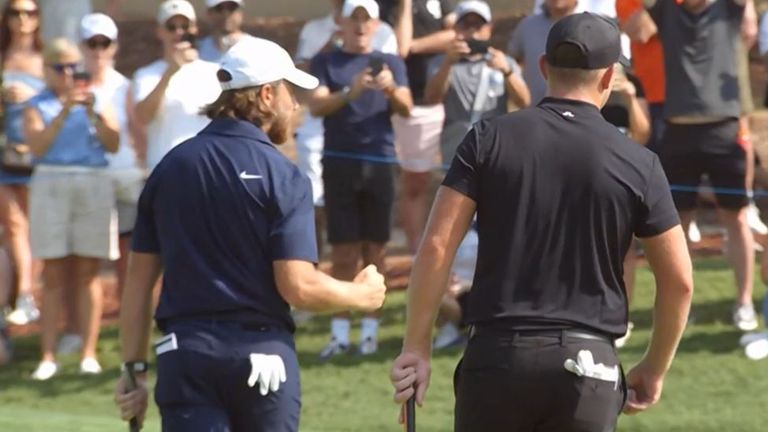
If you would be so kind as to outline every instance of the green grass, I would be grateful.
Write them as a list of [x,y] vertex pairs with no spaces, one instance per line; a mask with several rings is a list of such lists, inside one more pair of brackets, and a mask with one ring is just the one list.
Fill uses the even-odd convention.
[[[768,430],[766,412],[768,405],[768,361],[754,362],[745,358],[738,344],[739,333],[730,323],[730,313],[734,295],[732,274],[720,259],[701,259],[696,262],[695,324],[688,329],[674,366],[668,377],[662,402],[648,412],[635,417],[622,417],[619,431],[727,431],[731,432]],[[317,318],[299,330],[297,339],[302,370],[303,398],[302,431],[387,431],[400,430],[395,422],[398,410],[392,402],[387,373],[391,361],[399,350],[404,318],[404,295],[398,292],[389,298],[383,314],[380,352],[371,358],[347,357],[329,365],[319,365],[315,355],[327,340],[328,318]],[[127,429],[118,419],[112,403],[112,389],[117,376],[118,357],[115,328],[106,328],[102,335],[101,360],[109,371],[97,377],[83,378],[76,374],[77,358],[62,358],[63,374],[47,383],[32,382],[27,378],[37,362],[37,338],[24,338],[17,341],[17,363],[0,371],[0,431],[17,432],[57,431],[62,432],[120,431]],[[451,384],[453,369],[460,355],[458,350],[437,354],[433,362],[433,376],[425,407],[418,412],[419,432],[451,430],[453,398]],[[632,315],[637,331],[621,353],[625,366],[629,366],[641,356],[648,339],[652,303],[651,276],[646,269],[641,269],[638,276],[638,287]],[[145,431],[159,431],[158,411],[152,406]],[[756,297],[762,298],[765,288],[756,288]]]

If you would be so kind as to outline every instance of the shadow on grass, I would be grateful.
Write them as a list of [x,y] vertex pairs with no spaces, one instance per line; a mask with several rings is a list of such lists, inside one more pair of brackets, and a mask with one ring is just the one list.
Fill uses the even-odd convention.
[[[99,387],[116,382],[118,374],[106,368],[102,374],[89,376],[79,374],[79,360],[77,355],[62,356],[59,360],[59,373],[53,378],[44,382],[35,381],[30,378],[31,373],[36,367],[40,359],[39,336],[27,336],[14,339],[14,359],[11,364],[0,369],[0,387],[3,391],[24,390],[35,392],[39,398],[54,398],[69,394],[74,394],[91,390],[95,387]],[[101,339],[106,340],[113,340],[117,338],[117,328],[104,328],[101,333]]]

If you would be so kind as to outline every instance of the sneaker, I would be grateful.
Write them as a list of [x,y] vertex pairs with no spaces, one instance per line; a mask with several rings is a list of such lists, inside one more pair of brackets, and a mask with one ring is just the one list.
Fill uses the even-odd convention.
[[58,367],[57,363],[50,361],[41,361],[38,366],[36,370],[32,373],[31,378],[37,381],[44,381],[48,380],[54,376],[58,371]]
[[634,326],[633,322],[629,322],[627,328],[625,335],[615,340],[614,344],[616,348],[620,348],[624,347],[631,336]]
[[82,347],[83,341],[82,336],[75,334],[68,333],[70,334],[65,334],[61,337],[57,346],[57,353],[61,355],[65,355],[72,354],[79,352]]
[[738,306],[734,309],[733,316],[733,321],[737,328],[743,331],[751,331],[756,329],[758,325],[757,315],[755,311],[754,307],[751,303]]
[[462,334],[454,324],[450,323],[442,326],[439,330],[433,342],[433,349],[437,350],[447,348],[455,345],[461,342],[462,338]]
[[371,337],[367,337],[360,342],[359,349],[359,354],[365,356],[375,354],[378,350],[378,343],[376,338]]
[[755,341],[762,339],[768,339],[768,332],[756,332],[752,333],[747,333],[741,336],[739,343],[743,348]]
[[98,361],[94,358],[84,358],[80,364],[80,374],[87,375],[96,375],[101,373],[102,369]]
[[697,221],[691,221],[690,225],[689,226],[687,236],[688,236],[688,240],[693,243],[697,243],[701,241],[702,237],[701,238],[701,233],[696,222]]
[[765,337],[754,341],[745,346],[745,354],[749,359],[754,360],[759,360],[764,359],[768,357],[768,337]]
[[349,344],[344,344],[339,342],[336,338],[332,338],[328,344],[322,349],[319,355],[319,359],[323,362],[329,361],[332,357],[347,353],[350,349]]
[[9,313],[6,319],[9,323],[20,326],[29,324],[38,320],[40,316],[40,311],[36,306],[34,300],[30,294],[19,297],[16,303],[16,309]]
[[748,226],[752,229],[752,231],[758,234],[764,235],[768,234],[768,227],[761,221],[760,216],[760,212],[756,205],[753,203],[748,206],[746,213],[747,222]]

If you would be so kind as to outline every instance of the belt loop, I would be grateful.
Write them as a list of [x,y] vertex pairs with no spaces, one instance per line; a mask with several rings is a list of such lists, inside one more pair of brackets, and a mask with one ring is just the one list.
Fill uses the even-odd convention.
[[560,333],[560,343],[561,347],[565,347],[567,344],[567,332],[564,328]]

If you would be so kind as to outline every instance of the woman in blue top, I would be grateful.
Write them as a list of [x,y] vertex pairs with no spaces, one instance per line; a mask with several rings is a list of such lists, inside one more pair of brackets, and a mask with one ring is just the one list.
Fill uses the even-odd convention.
[[[27,150],[23,134],[23,110],[26,102],[44,88],[42,50],[38,6],[34,0],[11,0],[5,4],[0,21],[0,67],[2,71],[2,90],[0,94],[4,116],[4,143],[18,149]],[[39,314],[31,294],[35,279],[29,243],[29,231],[27,213],[27,185],[30,174],[6,171],[0,167],[0,224],[3,228],[3,246],[7,249],[13,270],[9,290],[14,291],[10,304],[14,304],[13,297],[15,297],[15,309],[6,317],[11,324],[23,325],[36,320]]]
[[44,260],[42,308],[42,360],[32,377],[38,380],[50,379],[57,371],[54,354],[62,285],[67,281],[74,281],[78,306],[78,318],[83,337],[81,373],[94,374],[102,371],[95,357],[101,311],[101,288],[97,277],[101,259],[115,260],[118,256],[116,217],[113,210],[114,189],[107,172],[106,152],[117,152],[119,145],[119,130],[113,114],[97,108],[98,102],[86,83],[74,79],[73,75],[82,58],[76,46],[65,39],[54,39],[44,49],[45,73],[48,88],[30,100],[24,112],[25,136],[37,161],[30,185],[30,213],[31,245],[33,256]]

